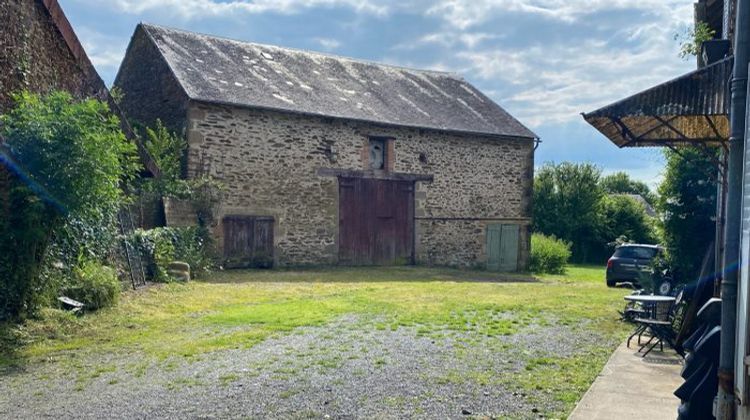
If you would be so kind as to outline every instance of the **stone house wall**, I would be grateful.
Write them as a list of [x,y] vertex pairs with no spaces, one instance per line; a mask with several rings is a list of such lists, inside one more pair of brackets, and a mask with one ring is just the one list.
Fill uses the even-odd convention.
[[[53,0],[0,0],[0,72],[0,115],[13,106],[12,96],[24,90],[40,94],[44,94],[54,90],[64,90],[79,98],[90,97],[107,98],[106,87],[91,66],[73,33],[57,2]],[[9,210],[8,196],[11,185],[17,179],[4,165],[0,164],[0,217],[6,217]]]
[[[366,170],[366,146],[371,135],[394,138],[390,146],[392,171],[398,173],[432,175],[432,182],[418,181],[415,196],[416,263],[470,267],[483,267],[485,262],[485,229],[489,223],[511,223],[520,225],[519,268],[528,267],[529,231],[533,168],[533,143],[527,139],[505,139],[476,135],[454,134],[433,130],[378,125],[369,123],[269,111],[191,102],[188,111],[187,135],[188,143],[187,175],[209,174],[222,181],[226,188],[214,230],[218,244],[222,243],[221,216],[226,215],[259,215],[275,217],[275,258],[278,265],[332,264],[337,262],[338,208],[338,180],[320,169]],[[186,217],[166,212],[167,219],[182,220]]]
[[[52,90],[65,90],[78,97],[96,96],[102,99],[106,97],[106,89],[103,83],[91,68],[85,68],[81,64],[82,58],[88,63],[88,58],[75,56],[64,36],[75,37],[71,28],[69,33],[61,33],[60,27],[69,28],[67,21],[55,1],[35,0],[0,0],[0,21],[2,25],[0,32],[0,114],[12,104],[11,95],[24,90],[39,93],[47,93]],[[50,11],[61,14],[53,17]]]
[[[147,33],[137,33],[133,37],[114,83],[124,94],[120,106],[134,125],[153,126],[157,119],[161,120],[169,130],[177,133],[184,134],[186,130],[188,97],[175,79],[154,43],[149,42]],[[143,31],[139,26],[138,31]]]

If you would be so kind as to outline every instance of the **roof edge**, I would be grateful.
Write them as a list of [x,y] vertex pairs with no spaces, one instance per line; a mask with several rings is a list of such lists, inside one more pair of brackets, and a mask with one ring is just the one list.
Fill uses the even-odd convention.
[[174,77],[184,94],[192,101],[204,103],[236,107],[246,109],[256,109],[325,118],[381,124],[386,126],[425,129],[453,133],[480,135],[489,137],[511,139],[522,139],[539,140],[540,137],[514,116],[507,112],[497,103],[467,81],[458,73],[419,69],[392,65],[373,61],[293,48],[258,43],[185,30],[172,27],[140,22],[136,28],[130,43],[141,29],[154,45],[172,74],[177,74],[164,53],[148,28],[165,29],[193,35],[197,34],[211,38],[222,39],[240,43],[272,48],[277,48],[299,52],[316,54],[327,57],[372,65],[406,70],[420,73],[444,75],[468,84],[485,99],[506,113],[531,135],[514,135],[477,131],[449,129],[431,126],[422,126],[387,122],[363,118],[355,118],[337,115],[300,111],[277,107],[268,107],[228,101],[220,101],[202,98],[190,93],[179,78]]
[[608,108],[613,107],[620,104],[651,91],[659,88],[668,83],[674,82],[682,79],[689,78],[696,74],[706,71],[711,68],[716,67],[734,59],[733,54],[709,65],[691,71],[665,81],[656,85],[635,93],[624,98],[600,107],[588,113],[584,112],[580,113],[587,122],[589,117],[599,117],[594,114]]
[[101,92],[109,96],[109,92],[105,84],[92,64],[81,43],[67,18],[57,0],[41,0],[41,2],[49,14],[54,25],[62,37],[71,53],[82,71],[97,84],[99,89],[104,90]]
[[437,127],[393,123],[361,118],[356,118],[326,114],[293,110],[282,108],[251,105],[226,101],[220,101],[191,97],[190,101],[204,104],[224,106],[229,106],[244,109],[251,109],[276,112],[303,116],[323,118],[329,118],[338,120],[360,122],[372,124],[377,124],[390,127],[418,129],[430,130],[447,133],[451,133],[467,135],[476,135],[498,139],[515,140],[539,140],[535,133],[531,132],[535,136],[524,136],[464,130],[448,129]]
[[276,48],[297,52],[311,54],[315,54],[330,58],[348,60],[354,62],[387,67],[391,68],[423,73],[430,73],[447,76],[460,80],[465,81],[462,75],[456,72],[418,68],[400,65],[389,64],[366,59],[334,54],[313,50],[269,44],[254,42],[223,36],[199,32],[190,31],[170,26],[154,24],[146,22],[140,22],[138,26],[143,27],[148,33],[148,27],[159,28],[190,34],[225,40],[238,43],[256,45],[261,47]]
[[160,171],[153,159],[146,150],[133,130],[124,114],[117,104],[103,80],[90,60],[75,32],[57,0],[41,0],[42,4],[48,13],[53,24],[64,41],[80,69],[94,86],[98,92],[99,99],[107,102],[111,112],[119,118],[121,128],[127,138],[135,142],[137,146],[139,155],[146,169],[154,176],[158,176]]

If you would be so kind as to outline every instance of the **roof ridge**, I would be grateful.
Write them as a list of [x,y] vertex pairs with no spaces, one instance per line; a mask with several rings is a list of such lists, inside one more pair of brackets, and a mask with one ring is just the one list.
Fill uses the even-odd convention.
[[455,72],[411,67],[403,65],[388,64],[369,59],[358,58],[313,50],[255,42],[201,32],[191,31],[170,26],[150,23],[141,21],[140,25],[147,29],[150,27],[195,35],[204,36],[210,38],[269,48],[276,48],[289,51],[310,54],[315,54],[326,57],[382,67],[405,70],[422,73],[430,73],[448,76],[460,80],[466,80],[459,73]]
[[197,101],[330,117],[384,124],[496,136],[535,139],[536,135],[508,112],[457,73],[414,69],[323,53],[238,40],[141,22],[136,29],[131,45],[137,36],[144,36],[153,45],[188,98]]

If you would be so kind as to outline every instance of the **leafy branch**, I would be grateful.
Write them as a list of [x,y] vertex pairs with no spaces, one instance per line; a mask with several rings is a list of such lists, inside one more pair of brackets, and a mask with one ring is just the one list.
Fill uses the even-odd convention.
[[682,33],[678,33],[674,35],[674,39],[680,43],[680,48],[679,57],[683,59],[687,59],[692,56],[698,56],[701,51],[701,47],[704,42],[712,40],[716,35],[716,31],[709,26],[708,23],[702,21],[697,23],[691,28],[687,29]]

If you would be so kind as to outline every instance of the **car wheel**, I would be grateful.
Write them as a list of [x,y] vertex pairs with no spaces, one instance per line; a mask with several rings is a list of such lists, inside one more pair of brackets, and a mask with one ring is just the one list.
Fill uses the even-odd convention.
[[672,287],[671,282],[667,281],[663,281],[659,286],[658,291],[659,295],[665,296],[669,295],[672,289]]
[[609,287],[615,287],[616,285],[616,281],[611,279],[606,279],[606,285]]

